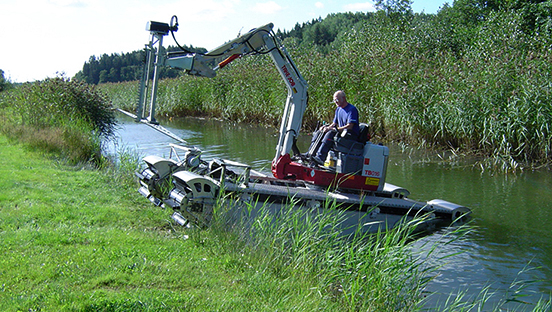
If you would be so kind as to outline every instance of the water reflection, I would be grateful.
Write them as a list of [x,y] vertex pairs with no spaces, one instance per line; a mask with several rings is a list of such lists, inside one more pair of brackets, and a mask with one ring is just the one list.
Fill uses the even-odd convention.
[[[397,145],[391,145],[387,182],[408,188],[413,199],[424,201],[439,198],[468,206],[473,210],[473,230],[461,239],[453,239],[448,234],[449,228],[416,241],[418,247],[438,244],[438,253],[432,256],[436,264],[445,264],[436,271],[436,275],[428,287],[428,291],[443,295],[430,297],[432,305],[446,300],[449,294],[464,290],[468,295],[475,297],[488,285],[500,294],[492,298],[494,303],[512,296],[516,288],[510,286],[517,281],[531,281],[523,291],[527,296],[522,299],[534,303],[543,296],[550,299],[552,291],[552,232],[549,227],[552,222],[552,178],[549,171],[525,172],[515,175],[494,174],[474,169],[470,160],[451,158],[413,149],[404,149]],[[251,165],[254,169],[269,172],[277,140],[276,129],[248,125],[223,123],[215,120],[179,119],[161,123],[167,128],[204,152],[202,157],[207,160],[217,157],[239,161]],[[174,141],[144,125],[135,123],[125,117],[122,121],[119,144],[135,150],[143,156],[153,154],[161,156],[168,156],[167,144]],[[310,136],[302,135],[298,142],[299,149],[305,152],[310,142]]]
[[[468,206],[473,210],[473,230],[463,239],[444,244],[448,239],[441,233],[436,233],[417,242],[421,244],[440,241],[439,256],[452,256],[446,258],[446,265],[439,269],[437,277],[430,283],[428,291],[444,294],[432,299],[443,301],[451,294],[462,290],[474,299],[488,285],[491,291],[498,291],[490,303],[496,304],[501,300],[512,299],[519,287],[523,287],[524,301],[535,303],[543,296],[549,299],[552,293],[552,234],[550,230],[552,219],[552,180],[548,171],[526,172],[517,175],[507,174],[494,174],[474,169],[471,164],[458,161],[446,161],[436,156],[429,157],[425,155],[421,157],[415,153],[403,153],[396,149],[391,149],[390,163],[388,170],[388,182],[407,187],[416,199],[425,200],[440,198]],[[512,308],[517,303],[511,302],[504,307]]]

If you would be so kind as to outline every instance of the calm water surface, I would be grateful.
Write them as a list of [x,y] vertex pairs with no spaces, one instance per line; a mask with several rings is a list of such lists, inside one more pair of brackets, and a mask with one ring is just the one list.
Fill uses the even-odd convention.
[[[430,154],[394,145],[389,147],[391,152],[387,176],[387,182],[404,187],[411,192],[411,198],[424,201],[439,198],[470,207],[473,212],[473,230],[462,238],[453,241],[446,228],[415,242],[421,250],[428,250],[431,245],[437,244],[438,248],[428,261],[434,264],[445,264],[435,273],[435,277],[428,287],[428,291],[438,293],[429,297],[433,306],[447,299],[450,294],[465,292],[468,297],[474,298],[487,286],[497,293],[491,298],[490,303],[517,298],[528,304],[508,303],[505,307],[513,309],[517,307],[530,310],[540,298],[550,299],[552,295],[552,178],[551,171],[532,171],[515,174],[495,174],[477,169],[467,160],[450,160],[448,155]],[[249,164],[255,169],[269,172],[271,160],[274,156],[277,137],[277,129],[225,123],[214,120],[181,119],[161,122],[164,126],[204,152],[202,159],[219,157]],[[132,122],[130,118],[121,117],[118,148],[137,151],[141,156],[150,155],[168,156],[167,144],[176,142],[144,125]],[[303,153],[308,147],[311,138],[306,135],[299,138],[298,147]],[[524,297],[514,297],[519,290]]]

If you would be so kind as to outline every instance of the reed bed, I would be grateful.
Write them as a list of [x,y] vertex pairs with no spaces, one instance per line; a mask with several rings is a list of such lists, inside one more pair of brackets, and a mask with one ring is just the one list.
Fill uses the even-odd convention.
[[[448,47],[443,33],[436,30],[435,24],[417,19],[405,26],[390,24],[376,20],[341,35],[328,53],[321,53],[314,47],[299,46],[292,38],[286,38],[285,44],[309,84],[309,105],[304,116],[304,129],[311,131],[319,121],[332,119],[334,106],[331,102],[333,91],[340,89],[346,90],[349,101],[357,106],[363,122],[371,122],[374,134],[385,139],[450,148],[463,153],[477,153],[488,157],[483,166],[511,170],[523,166],[546,164],[551,160],[552,135],[549,126],[552,121],[551,87],[552,57],[550,38],[537,34],[530,36],[521,31],[521,17],[512,13],[497,13],[482,27],[475,31],[472,43],[461,51]],[[212,79],[185,76],[160,82],[159,113],[169,117],[202,115],[272,125],[279,125],[286,94],[285,87],[268,56],[242,58]],[[134,110],[137,96],[136,83],[101,85],[117,106]]]
[[62,77],[57,77],[38,82],[30,83],[0,93],[0,116],[3,120],[0,131],[14,138],[45,151],[63,155],[73,162],[88,162],[99,164],[103,161],[101,153],[102,142],[112,137],[116,126],[116,118],[110,101],[104,94],[92,86],[76,81],[72,81]]

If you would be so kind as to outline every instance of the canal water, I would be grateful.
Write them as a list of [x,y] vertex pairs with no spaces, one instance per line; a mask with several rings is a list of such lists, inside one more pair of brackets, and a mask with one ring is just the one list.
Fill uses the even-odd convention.
[[[464,205],[473,210],[472,230],[461,237],[449,234],[450,229],[443,229],[414,242],[421,251],[430,250],[432,245],[438,247],[426,262],[438,266],[428,287],[430,306],[437,306],[451,295],[464,294],[465,298],[474,299],[485,289],[494,294],[483,310],[491,310],[492,304],[508,301],[503,308],[531,310],[539,299],[548,300],[552,298],[552,176],[548,170],[522,172],[515,174],[494,173],[478,169],[472,160],[455,158],[448,154],[423,151],[391,144],[387,182],[409,189],[412,199],[425,201],[437,198]],[[186,118],[160,122],[164,126],[204,152],[202,158],[206,160],[217,157],[238,161],[251,165],[254,169],[269,173],[277,139],[277,129],[240,124],[227,123],[215,120]],[[151,155],[168,156],[169,151],[168,144],[177,142],[143,124],[135,123],[129,118],[121,117],[116,148],[135,152],[142,156]],[[310,137],[305,135],[299,138],[298,147],[303,153],[308,148]]]

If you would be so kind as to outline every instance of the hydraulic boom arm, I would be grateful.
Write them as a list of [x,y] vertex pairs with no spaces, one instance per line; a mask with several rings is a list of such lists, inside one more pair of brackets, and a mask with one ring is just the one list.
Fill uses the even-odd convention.
[[[192,54],[176,56],[169,56],[166,61],[167,66],[184,70],[187,74],[202,76],[211,78],[215,76],[217,71],[239,57],[254,54],[269,54],[285,83],[287,87],[288,93],[281,124],[279,137],[276,149],[276,153],[273,163],[290,152],[301,127],[303,115],[307,104],[307,84],[287,52],[276,37],[273,31],[273,24],[271,23],[252,30],[204,54]],[[215,66],[209,65],[218,59],[225,59]]]

